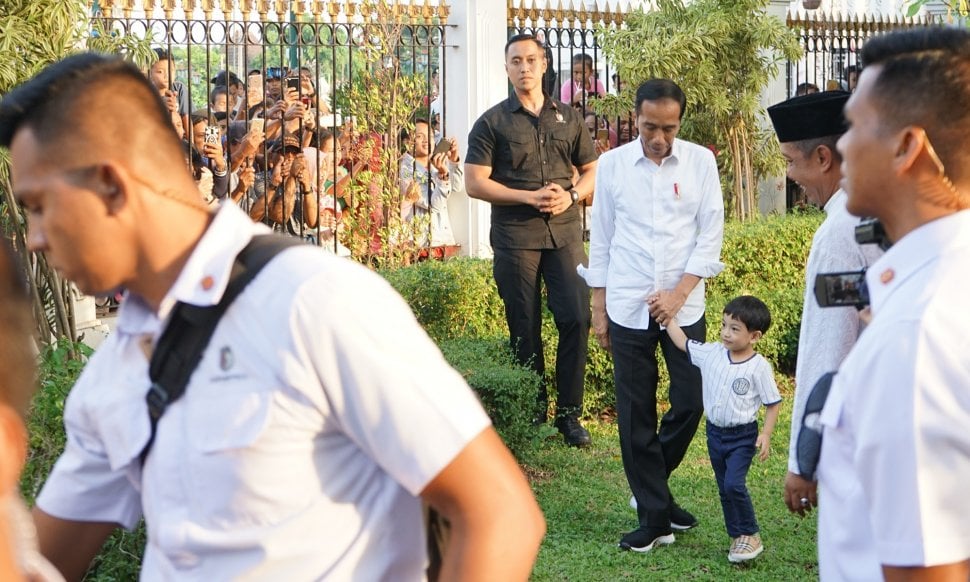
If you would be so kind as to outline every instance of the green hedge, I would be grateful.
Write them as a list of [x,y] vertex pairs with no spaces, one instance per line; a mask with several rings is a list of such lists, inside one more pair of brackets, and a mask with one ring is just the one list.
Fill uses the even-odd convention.
[[539,388],[539,377],[529,369],[517,365],[507,347],[508,343],[504,338],[494,337],[490,338],[460,338],[444,340],[441,344],[442,352],[450,364],[464,376],[466,380],[479,396],[497,431],[518,459],[524,459],[535,449],[544,431],[537,430],[531,423],[535,402],[535,396]]
[[[715,341],[718,336],[723,305],[737,295],[752,294],[764,300],[772,310],[773,325],[758,347],[780,373],[793,373],[801,315],[804,269],[812,237],[823,217],[820,212],[802,212],[797,214],[768,217],[749,223],[730,223],[726,224],[722,258],[727,266],[721,274],[707,282],[707,304],[708,340]],[[455,338],[484,338],[488,345],[508,341],[503,306],[497,294],[491,272],[491,261],[466,258],[442,262],[430,262],[383,272],[385,276],[410,304],[418,319],[439,344]],[[592,416],[611,409],[615,403],[610,356],[591,337],[586,376],[585,414]],[[545,309],[543,331],[548,386],[554,386],[556,331],[551,314]],[[666,396],[666,373],[661,364],[660,398]]]

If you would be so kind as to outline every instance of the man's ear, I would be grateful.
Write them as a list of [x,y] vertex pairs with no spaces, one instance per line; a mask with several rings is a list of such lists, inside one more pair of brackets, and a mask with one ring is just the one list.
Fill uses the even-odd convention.
[[105,203],[110,214],[116,214],[127,202],[128,191],[127,184],[127,173],[111,162],[98,167],[93,188]]
[[6,496],[16,491],[19,481],[20,475],[26,459],[27,451],[27,432],[21,417],[9,406],[5,404],[0,404],[0,496]]
[[894,138],[896,145],[892,165],[897,175],[901,175],[912,170],[923,148],[926,137],[925,131],[922,131],[915,127],[909,126],[900,131]]
[[832,169],[834,161],[834,155],[830,147],[826,145],[820,145],[815,148],[814,156],[821,169],[826,172]]

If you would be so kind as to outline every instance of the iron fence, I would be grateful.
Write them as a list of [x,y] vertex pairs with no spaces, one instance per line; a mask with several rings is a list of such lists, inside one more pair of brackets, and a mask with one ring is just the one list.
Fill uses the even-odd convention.
[[787,63],[787,95],[791,97],[812,90],[850,90],[854,88],[854,78],[860,66],[859,55],[862,45],[873,36],[893,30],[935,24],[934,16],[920,16],[909,18],[890,16],[846,16],[837,14],[813,12],[788,13],[787,26],[797,34],[804,56],[800,61]]

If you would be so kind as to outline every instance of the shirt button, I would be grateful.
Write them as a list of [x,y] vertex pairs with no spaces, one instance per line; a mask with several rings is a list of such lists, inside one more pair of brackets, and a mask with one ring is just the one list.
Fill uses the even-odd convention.
[[880,281],[884,284],[888,284],[893,280],[894,276],[894,270],[890,268],[882,272],[880,276]]
[[203,290],[207,291],[212,288],[214,284],[214,280],[212,276],[206,275],[201,281],[201,285]]

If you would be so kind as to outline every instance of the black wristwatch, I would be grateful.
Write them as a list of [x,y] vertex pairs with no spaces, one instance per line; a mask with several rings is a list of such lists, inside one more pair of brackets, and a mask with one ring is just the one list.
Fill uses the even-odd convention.
[[580,199],[580,194],[574,189],[570,189],[569,191],[571,198],[573,206],[574,205],[578,204],[578,203]]

